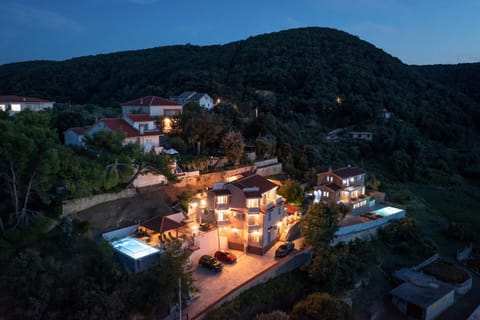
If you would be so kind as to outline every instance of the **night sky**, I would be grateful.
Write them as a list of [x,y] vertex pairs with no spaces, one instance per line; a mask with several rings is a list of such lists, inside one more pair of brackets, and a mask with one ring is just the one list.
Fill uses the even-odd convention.
[[357,36],[409,64],[425,64],[475,62],[480,62],[480,0],[330,0],[239,0],[233,1],[223,0],[54,0],[0,0],[0,64],[30,60],[64,60],[72,57],[169,45],[190,43],[196,45],[222,44],[247,38],[255,35],[299,27],[316,26],[340,29]]

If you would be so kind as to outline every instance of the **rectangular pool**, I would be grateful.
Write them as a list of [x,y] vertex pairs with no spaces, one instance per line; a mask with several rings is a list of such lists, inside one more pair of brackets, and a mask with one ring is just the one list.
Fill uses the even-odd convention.
[[372,211],[372,213],[386,217],[403,211],[405,210],[388,206],[374,211]]
[[161,251],[140,241],[134,238],[127,237],[122,239],[111,242],[111,243],[115,250],[116,250],[134,259],[138,259]]

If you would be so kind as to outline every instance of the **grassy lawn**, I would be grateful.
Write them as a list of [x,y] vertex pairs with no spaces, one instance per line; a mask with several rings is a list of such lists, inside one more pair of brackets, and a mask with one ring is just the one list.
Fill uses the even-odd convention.
[[471,223],[473,228],[480,228],[480,216],[478,213],[480,210],[480,199],[466,193],[460,190],[446,190],[448,189],[432,186],[416,185],[412,185],[408,188],[424,201],[429,212],[435,215],[447,218],[450,221]]

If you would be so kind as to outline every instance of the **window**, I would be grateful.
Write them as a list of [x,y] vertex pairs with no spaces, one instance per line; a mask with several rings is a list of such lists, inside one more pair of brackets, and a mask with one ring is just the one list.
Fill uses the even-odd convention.
[[217,204],[227,204],[228,200],[228,196],[217,196]]
[[4,104],[0,104],[0,110],[2,111],[6,111],[6,106]]
[[258,224],[258,216],[256,215],[249,215],[248,218],[247,222],[249,226],[259,225]]
[[261,238],[261,235],[259,231],[255,231],[251,233],[249,233],[249,241],[258,242],[260,242]]
[[329,197],[329,192],[328,191],[324,191],[323,194],[324,197]]
[[247,208],[257,208],[259,207],[258,203],[258,199],[247,199]]
[[17,112],[21,111],[21,105],[19,104],[11,104],[11,110]]

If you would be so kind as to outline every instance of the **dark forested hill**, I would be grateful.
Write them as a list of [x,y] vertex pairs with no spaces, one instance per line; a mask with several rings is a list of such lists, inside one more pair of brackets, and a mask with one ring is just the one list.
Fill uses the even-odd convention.
[[[0,93],[35,96],[53,99],[58,102],[91,103],[106,106],[118,106],[120,102],[144,95],[156,95],[167,97],[189,90],[204,91],[236,106],[243,120],[242,131],[248,140],[268,133],[276,137],[277,153],[287,166],[299,173],[335,161],[356,161],[366,158],[384,159],[385,163],[396,164],[396,173],[407,177],[424,174],[424,169],[437,164],[441,170],[454,170],[475,161],[475,157],[461,155],[455,150],[471,150],[478,138],[478,126],[480,120],[478,103],[457,89],[425,78],[421,69],[415,69],[359,38],[338,30],[317,27],[295,29],[257,36],[224,45],[206,46],[181,45],[77,58],[60,62],[40,61],[0,65]],[[380,110],[385,108],[392,112],[395,119],[392,123],[367,128],[375,133],[378,142],[365,148],[351,150],[325,144],[324,135],[331,128],[350,126],[359,129],[375,121]],[[255,107],[259,110],[258,120],[250,117]]]
[[480,63],[462,63],[464,64],[448,65],[437,65],[411,66],[427,78],[445,85],[451,87],[459,89],[478,102],[480,102]]

